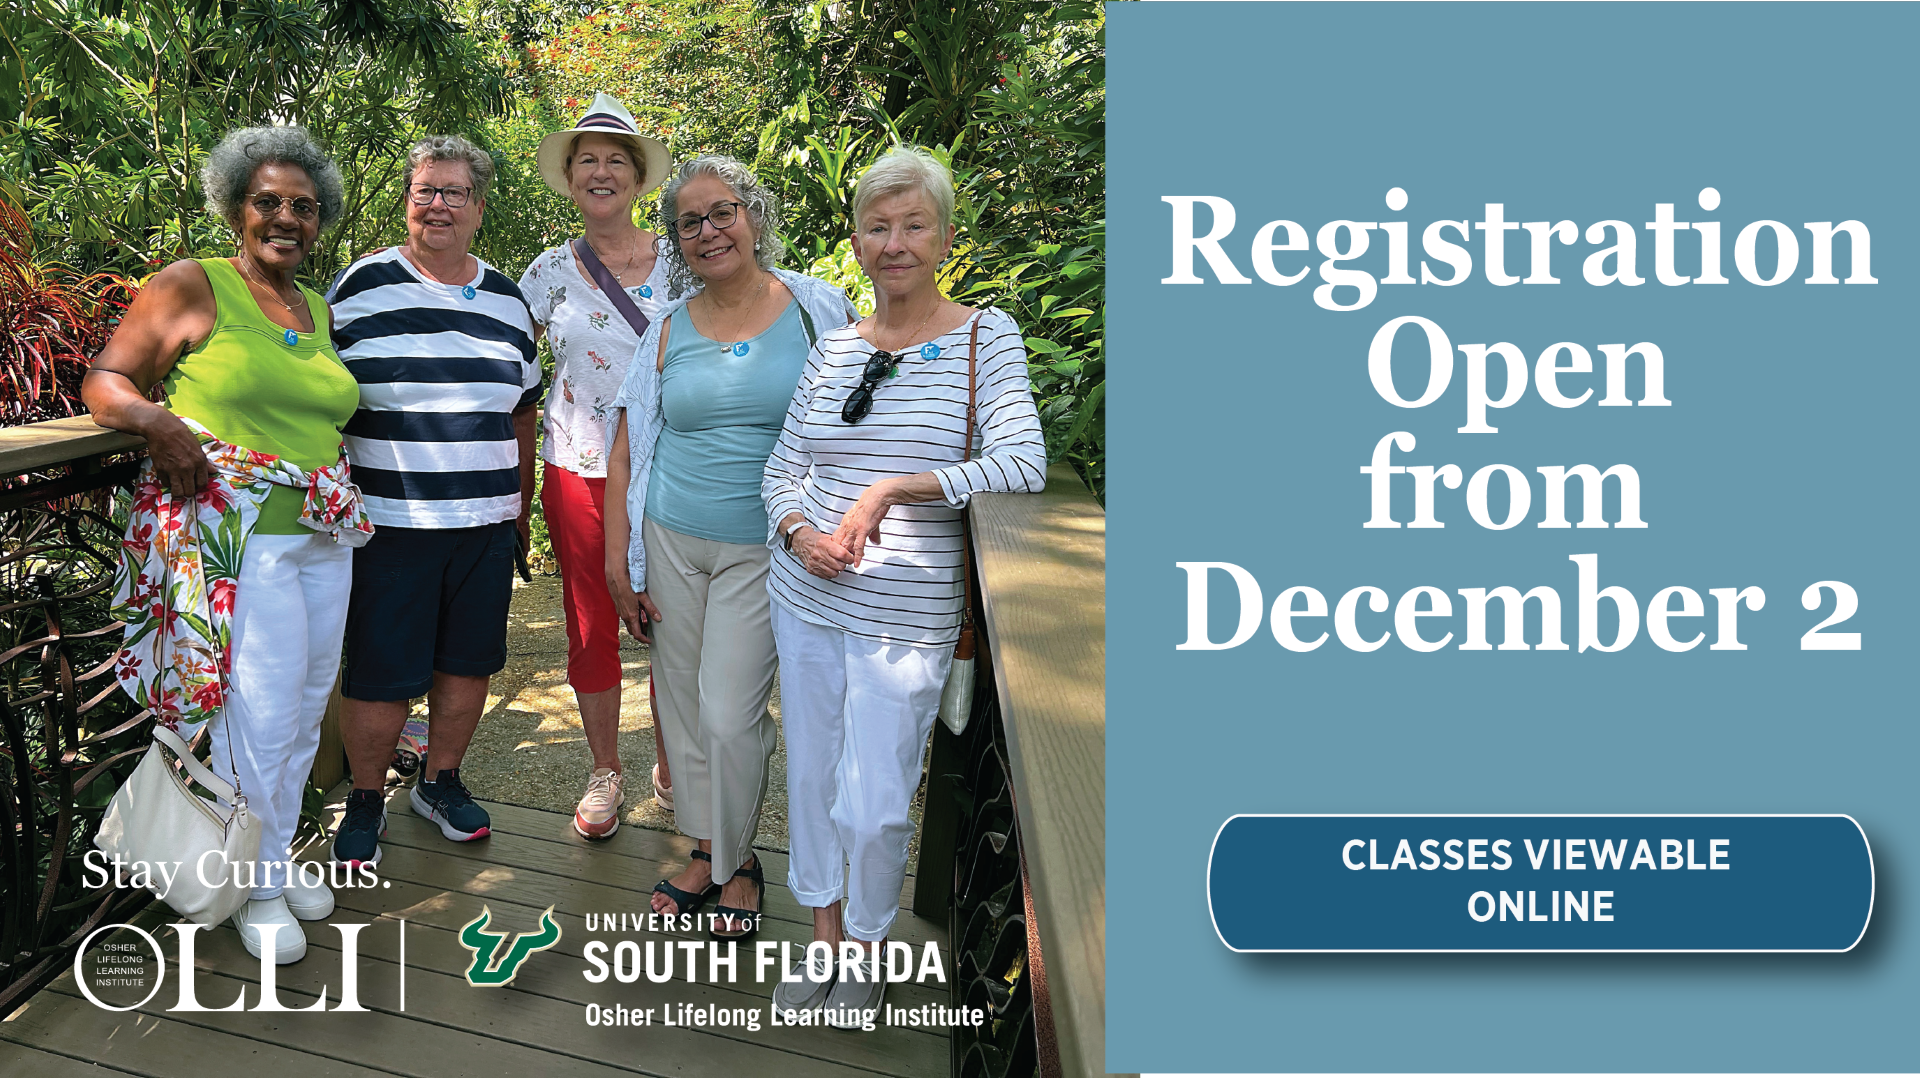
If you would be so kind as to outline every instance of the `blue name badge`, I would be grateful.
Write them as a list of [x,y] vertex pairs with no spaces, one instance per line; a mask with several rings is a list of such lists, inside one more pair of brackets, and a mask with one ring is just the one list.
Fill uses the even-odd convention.
[[475,287],[469,285],[463,287],[461,291],[464,298],[471,300],[475,298],[477,294]]
[[1216,835],[1208,870],[1209,907],[1217,934],[1229,949],[1245,952],[1845,952],[1861,941],[1871,918],[1875,892],[1874,858],[1863,830],[1850,816],[1833,815],[1242,815],[1229,818]]
[[298,342],[298,333],[293,329],[289,328],[284,331],[284,341],[289,346],[297,346]]
[[924,359],[932,360],[938,357],[941,353],[941,349],[937,344],[929,342],[920,348],[920,353]]

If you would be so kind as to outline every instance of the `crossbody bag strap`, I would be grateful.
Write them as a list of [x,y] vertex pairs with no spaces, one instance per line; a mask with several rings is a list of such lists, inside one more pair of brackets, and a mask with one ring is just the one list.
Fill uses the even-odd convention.
[[[971,528],[966,512],[962,510],[962,572],[964,601],[959,639],[955,651],[955,659],[970,660],[975,656],[975,632],[973,620],[974,599],[971,566]],[[968,358],[968,389],[965,439],[963,445],[963,463],[972,460],[976,413],[977,353],[981,319],[984,312],[977,312],[972,320]]]
[[636,336],[644,336],[650,322],[634,303],[617,280],[603,264],[584,238],[577,238],[572,241],[572,250],[610,302],[634,330]]

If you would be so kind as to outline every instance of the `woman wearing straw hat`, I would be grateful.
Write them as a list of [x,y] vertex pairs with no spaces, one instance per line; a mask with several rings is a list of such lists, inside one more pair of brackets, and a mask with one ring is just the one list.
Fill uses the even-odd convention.
[[[573,825],[584,838],[605,838],[616,831],[624,798],[617,742],[621,688],[620,623],[604,580],[603,517],[611,406],[646,326],[666,308],[666,265],[657,255],[658,236],[634,224],[633,202],[666,180],[671,158],[664,144],[638,134],[630,112],[617,100],[601,92],[575,126],[545,136],[535,155],[539,171],[550,187],[575,202],[584,220],[584,237],[545,250],[531,262],[518,284],[551,347],[556,365],[544,412],[542,508],[561,573],[568,642],[568,681],[575,691],[593,764]],[[657,720],[654,795],[663,808],[672,809],[670,774]]]

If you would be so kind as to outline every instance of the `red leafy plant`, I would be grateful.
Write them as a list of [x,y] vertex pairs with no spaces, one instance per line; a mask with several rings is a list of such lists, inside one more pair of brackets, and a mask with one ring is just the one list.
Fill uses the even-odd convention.
[[19,207],[0,197],[0,426],[11,426],[84,413],[79,386],[90,361],[109,338],[139,287],[129,279],[112,273],[82,274],[61,263],[37,259],[31,220]]

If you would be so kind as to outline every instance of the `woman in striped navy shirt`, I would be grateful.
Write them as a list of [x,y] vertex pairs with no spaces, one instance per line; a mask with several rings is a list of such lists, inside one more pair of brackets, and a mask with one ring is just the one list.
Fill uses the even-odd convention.
[[[978,311],[942,297],[934,275],[952,245],[954,189],[947,169],[920,148],[901,148],[885,155],[863,175],[854,198],[854,252],[875,288],[876,314],[851,326],[820,335],[763,476],[773,554],[769,577],[789,762],[790,886],[797,901],[814,909],[814,939],[837,946],[843,940],[884,941],[896,916],[912,828],[908,810],[959,632],[964,590],[962,512],[974,492],[1038,492],[1044,487],[1045,451],[1019,329],[998,309]],[[776,990],[776,1006],[802,1009],[825,1004],[829,1017],[879,1005],[885,982],[874,975],[830,985],[822,969]],[[968,416],[970,366],[977,408]]]

